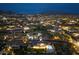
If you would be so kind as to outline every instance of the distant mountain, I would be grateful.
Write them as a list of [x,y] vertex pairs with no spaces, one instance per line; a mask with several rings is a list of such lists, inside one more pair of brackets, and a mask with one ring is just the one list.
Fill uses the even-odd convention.
[[[44,11],[46,12],[37,13],[39,14],[52,15],[79,15],[79,13],[68,13],[60,11]],[[0,10],[0,14],[10,14],[8,15],[13,14],[23,15],[23,13],[19,13],[12,11],[8,11]],[[24,13],[24,15],[29,15],[25,13]],[[36,15],[35,13],[34,15]]]
[[52,11],[48,12],[45,12],[40,14],[48,14],[59,15],[79,15],[79,13],[70,13],[59,11]]
[[6,11],[0,10],[0,14],[16,14],[16,12],[10,11]]

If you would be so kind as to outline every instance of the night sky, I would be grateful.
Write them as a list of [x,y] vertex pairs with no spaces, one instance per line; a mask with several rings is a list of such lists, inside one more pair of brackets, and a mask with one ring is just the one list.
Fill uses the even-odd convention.
[[57,4],[59,3],[55,4],[57,3],[36,3],[38,4],[34,3],[15,3],[17,4],[13,3],[9,3],[5,4],[6,3],[2,4],[0,2],[0,10],[4,10],[5,12],[5,10],[10,11],[15,11],[17,13],[22,13],[31,14],[44,13],[58,12],[62,13],[60,12],[69,13],[79,14],[79,4],[77,3],[69,4],[71,3],[67,4],[69,3],[65,3],[61,4],[63,3]]

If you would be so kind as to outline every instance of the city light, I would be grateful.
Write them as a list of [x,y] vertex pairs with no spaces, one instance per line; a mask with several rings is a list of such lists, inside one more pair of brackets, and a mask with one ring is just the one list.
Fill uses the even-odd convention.
[[60,37],[59,36],[56,36],[52,39],[58,40],[56,39],[60,39]]
[[68,31],[69,29],[69,27],[64,27],[64,26],[61,28]]
[[46,49],[46,45],[43,43],[40,44],[32,47],[35,49]]
[[[5,14],[4,17],[1,13],[0,17],[1,15],[0,26],[0,41],[1,47],[0,54],[17,54],[15,55],[20,54],[41,54],[39,53],[44,54],[44,53],[47,54],[54,54],[55,52],[55,56],[57,54],[68,54],[66,55],[70,54],[72,55],[73,53],[78,54],[79,54],[79,29],[78,16],[77,18],[75,14],[72,18],[71,16],[73,15],[57,15],[51,14],[53,15],[49,14],[51,15],[41,15],[43,14],[37,15],[38,14],[34,15],[16,14],[17,15],[11,14],[13,15]],[[75,21],[74,19],[75,17]]]
[[76,37],[79,36],[79,33],[74,33],[72,34]]
[[29,30],[31,28],[27,27],[24,27],[24,30]]

